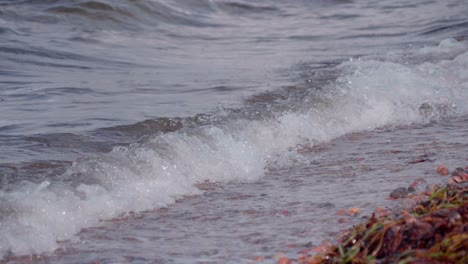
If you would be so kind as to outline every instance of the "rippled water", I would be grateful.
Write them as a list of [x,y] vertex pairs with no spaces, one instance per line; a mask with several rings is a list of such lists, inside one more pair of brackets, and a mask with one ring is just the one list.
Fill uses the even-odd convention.
[[[294,257],[298,247],[288,249],[287,244],[310,245],[334,238],[338,232],[353,223],[337,223],[336,211],[356,205],[368,214],[378,205],[395,206],[385,199],[393,188],[405,186],[421,176],[434,183],[442,180],[432,172],[440,162],[455,167],[467,162],[462,150],[465,145],[468,90],[468,5],[462,1],[278,1],[165,0],[73,1],[31,1],[0,1],[0,252],[4,262],[27,262],[32,259],[18,256],[36,254],[32,262],[81,263],[90,261],[142,263],[221,262],[244,262],[256,256],[270,256],[282,250]],[[415,164],[411,161],[422,155],[431,156],[428,162]]]

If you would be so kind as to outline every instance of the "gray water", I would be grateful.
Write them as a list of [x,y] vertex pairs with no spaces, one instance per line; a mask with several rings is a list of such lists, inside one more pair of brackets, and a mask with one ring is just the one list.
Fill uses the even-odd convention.
[[[402,201],[392,202],[386,199],[390,191],[422,177],[432,184],[445,181],[433,172],[442,163],[452,167],[467,165],[462,150],[465,145],[468,90],[468,5],[463,1],[254,1],[155,1],[63,1],[0,1],[0,252],[4,262],[85,263],[95,261],[106,263],[145,263],[246,262],[257,256],[270,257],[279,252],[295,257],[302,248],[335,239],[338,233],[360,220],[355,217],[347,223],[338,223],[336,211],[359,206],[362,215],[372,212],[376,206],[399,206]],[[431,157],[425,163],[412,163],[423,155]]]

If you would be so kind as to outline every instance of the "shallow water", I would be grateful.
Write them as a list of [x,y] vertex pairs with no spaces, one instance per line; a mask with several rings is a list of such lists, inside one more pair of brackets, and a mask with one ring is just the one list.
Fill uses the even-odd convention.
[[[0,252],[4,262],[28,262],[30,253],[37,256],[31,261],[78,263],[89,261],[143,263],[219,262],[223,261],[244,262],[256,256],[270,256],[281,251],[293,257],[304,245],[318,245],[360,219],[355,217],[348,223],[338,223],[336,211],[358,206],[364,216],[378,205],[395,206],[400,203],[386,200],[390,191],[422,177],[432,183],[444,180],[433,172],[439,163],[453,167],[467,165],[462,149],[465,145],[468,87],[467,5],[462,1],[318,1],[209,1],[60,1],[0,1]],[[423,156],[429,160],[418,163]]]
[[[439,164],[444,164],[453,169],[457,166],[466,165],[467,160],[464,153],[467,146],[466,137],[468,131],[467,118],[458,118],[430,124],[381,129],[370,132],[353,133],[314,147],[299,149],[301,159],[290,160],[289,166],[274,164],[269,166],[264,179],[254,183],[244,184],[237,183],[220,185],[213,183],[198,185],[206,192],[202,195],[187,197],[166,208],[133,214],[100,223],[100,227],[86,228],[73,241],[61,243],[62,249],[55,253],[32,258],[34,263],[231,263],[246,263],[258,257],[265,257],[268,262],[274,262],[274,256],[281,254],[291,257],[297,257],[299,252],[318,246],[324,241],[332,241],[339,237],[339,233],[352,225],[364,220],[360,217],[369,216],[376,207],[407,207],[415,202],[411,199],[389,200],[389,193],[395,188],[408,186],[414,181],[422,177],[428,185],[444,183],[448,178],[437,174],[436,169]],[[353,217],[338,215],[341,209],[360,208],[360,214]],[[11,259],[10,263],[30,263],[29,258],[21,259]],[[448,139],[442,136],[449,131],[452,136]]]

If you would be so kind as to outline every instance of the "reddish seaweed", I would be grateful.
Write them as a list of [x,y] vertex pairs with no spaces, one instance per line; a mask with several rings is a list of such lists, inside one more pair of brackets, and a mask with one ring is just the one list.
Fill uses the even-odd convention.
[[328,247],[325,251],[315,256],[303,256],[296,261],[300,263],[468,263],[468,188],[460,185],[449,185],[442,188],[436,188],[431,194],[428,200],[419,204],[411,210],[405,211],[398,216],[377,216],[373,214],[371,218],[346,233],[341,240],[341,244]]
[[[304,254],[293,262],[302,264],[329,263],[455,263],[468,263],[468,182],[463,178],[461,182],[452,179],[446,187],[435,186],[428,195],[428,199],[405,211],[395,214],[374,214],[364,223],[358,225],[345,233],[338,245],[333,245],[323,249],[320,254],[313,256]],[[460,172],[455,177],[465,174]]]

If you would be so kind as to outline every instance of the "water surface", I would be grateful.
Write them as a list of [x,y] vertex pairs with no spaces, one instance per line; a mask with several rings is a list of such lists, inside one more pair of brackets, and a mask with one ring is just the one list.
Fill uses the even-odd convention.
[[[444,181],[433,172],[439,163],[453,167],[467,165],[462,150],[465,145],[468,90],[468,6],[462,1],[281,1],[201,0],[31,1],[0,1],[0,253],[4,262],[29,262],[31,253],[35,255],[33,262],[63,263],[104,262],[152,263],[243,262],[256,256],[271,256],[282,250],[292,257],[302,248],[335,238],[337,233],[355,222],[337,223],[336,211],[352,207],[360,207],[363,215],[369,213],[378,205],[397,206],[386,199],[393,188],[406,186],[421,176],[431,183]],[[428,162],[411,162],[426,154]],[[287,243],[299,245],[288,249]]]

